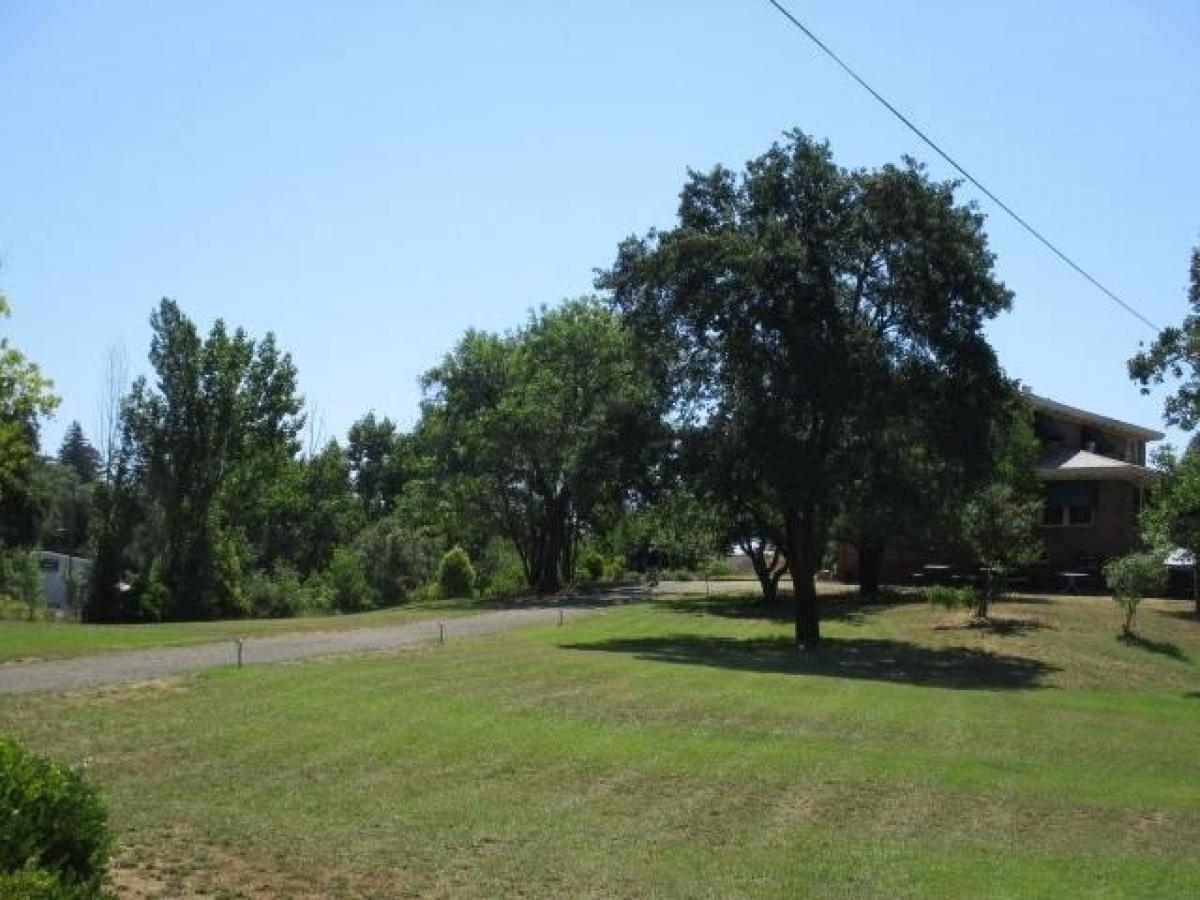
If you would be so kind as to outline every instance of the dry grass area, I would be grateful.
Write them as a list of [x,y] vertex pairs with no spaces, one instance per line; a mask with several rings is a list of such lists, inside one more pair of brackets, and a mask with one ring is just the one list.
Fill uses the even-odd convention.
[[1200,895],[1200,778],[1200,625],[1180,602],[1154,601],[1142,608],[1136,641],[1118,641],[1119,612],[1106,598],[1018,598],[998,605],[988,626],[914,601],[865,606],[848,597],[827,597],[826,646],[801,653],[788,642],[790,612],[747,596],[661,596],[556,627],[538,627],[394,654],[212,672],[158,683],[0,702],[0,726],[65,761],[84,761],[109,801],[122,849],[112,870],[123,895],[137,898],[416,897],[781,897],[817,892],[824,897],[1188,897]]

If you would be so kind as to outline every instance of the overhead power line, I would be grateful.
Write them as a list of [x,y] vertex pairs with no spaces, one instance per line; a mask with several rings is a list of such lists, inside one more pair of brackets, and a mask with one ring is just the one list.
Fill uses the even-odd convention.
[[1098,280],[1053,243],[976,178],[859,75],[781,3],[776,0],[767,0],[774,8],[909,129],[959,173],[1061,260],[1127,312],[1155,331],[1161,330],[1154,323]]

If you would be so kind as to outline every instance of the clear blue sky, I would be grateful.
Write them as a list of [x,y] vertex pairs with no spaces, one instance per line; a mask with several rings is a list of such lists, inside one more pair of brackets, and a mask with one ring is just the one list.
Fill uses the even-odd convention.
[[[332,437],[371,408],[410,425],[417,413],[419,373],[434,364],[468,326],[507,329],[535,305],[590,291],[594,268],[609,264],[621,237],[670,223],[687,166],[740,165],[793,125],[829,140],[845,165],[877,165],[911,152],[945,178],[952,173],[760,0],[403,3],[75,2],[0,0],[0,285],[13,303],[12,338],[54,378],[65,402],[43,437],[51,448],[74,417],[90,431],[106,348],[121,343],[138,370],[145,370],[149,313],[162,295],[171,296],[206,327],[218,315],[257,334],[272,328],[299,364],[302,390]],[[1106,282],[1161,325],[1183,317],[1189,251],[1200,239],[1200,8],[1193,0],[969,3],[793,0],[795,12],[983,179]],[[1045,395],[1148,425],[1159,422],[1160,398],[1143,399],[1125,376],[1124,361],[1149,334],[985,202],[1000,275],[1016,292],[1015,310],[989,329],[1006,369]]]

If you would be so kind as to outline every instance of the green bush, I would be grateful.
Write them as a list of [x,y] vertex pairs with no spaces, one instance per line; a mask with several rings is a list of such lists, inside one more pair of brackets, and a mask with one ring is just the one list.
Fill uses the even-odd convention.
[[455,546],[444,554],[439,564],[437,578],[440,592],[444,599],[473,597],[476,578],[475,572],[468,554],[461,546]]
[[332,610],[332,601],[329,590],[320,577],[315,575],[302,582],[295,569],[287,566],[280,566],[275,573],[255,572],[246,577],[243,589],[250,615],[257,618],[285,618],[326,613]]
[[130,589],[122,594],[120,606],[120,621],[143,623],[159,621],[163,619],[170,604],[170,592],[162,579],[163,564],[161,558],[156,558],[147,571],[135,579]]
[[711,579],[717,579],[735,575],[735,570],[726,557],[714,557],[706,562],[704,568],[704,572],[707,577]]
[[1161,592],[1166,586],[1167,570],[1161,559],[1150,553],[1133,553],[1115,560],[1104,567],[1105,578],[1114,599],[1124,614],[1122,636],[1129,636],[1132,632],[1134,620],[1142,599],[1146,596]]
[[978,606],[979,595],[976,589],[968,586],[956,587],[944,585],[933,585],[926,588],[924,592],[927,600],[930,604],[949,609],[974,608]]
[[579,568],[587,580],[595,582],[601,580],[604,574],[605,561],[602,555],[593,548],[588,547],[583,549],[579,556],[578,561]]
[[33,754],[8,738],[0,738],[0,898],[44,898],[58,900],[104,897],[103,880],[111,848],[106,812],[98,797],[78,773]]
[[432,578],[436,570],[440,547],[427,533],[406,525],[394,516],[389,516],[370,526],[355,539],[354,546],[362,555],[365,561],[367,576],[375,593],[375,602],[382,606],[391,606],[411,600],[413,592]]
[[367,610],[375,606],[375,592],[368,578],[366,562],[360,552],[346,548],[336,548],[333,552],[326,576],[326,582],[330,590],[333,606],[337,611],[346,613]]
[[603,576],[605,580],[614,582],[619,581],[625,576],[626,570],[626,561],[624,556],[620,554],[616,554],[609,558],[604,565]]
[[0,576],[8,593],[24,604],[27,618],[31,621],[35,619],[44,606],[43,576],[40,567],[40,556],[35,552],[20,550],[12,550],[4,553],[0,560]]

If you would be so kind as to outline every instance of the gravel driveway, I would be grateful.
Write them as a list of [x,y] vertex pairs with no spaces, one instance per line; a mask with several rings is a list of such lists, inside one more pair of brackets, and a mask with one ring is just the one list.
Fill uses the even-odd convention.
[[[113,683],[145,680],[177,673],[236,664],[236,645],[232,640],[199,645],[110,652],[60,660],[50,660],[0,665],[0,694],[23,694],[80,688]],[[325,632],[314,632],[246,639],[243,644],[244,664],[264,663],[335,654],[388,649],[436,641],[439,636],[439,621],[434,619],[400,625]],[[587,606],[559,607],[543,606],[491,611],[443,621],[445,640],[506,630],[526,625],[556,623],[561,611],[565,619],[572,619],[595,609]]]

